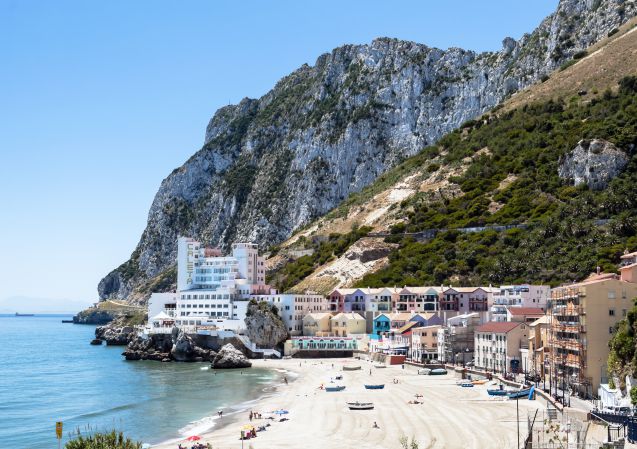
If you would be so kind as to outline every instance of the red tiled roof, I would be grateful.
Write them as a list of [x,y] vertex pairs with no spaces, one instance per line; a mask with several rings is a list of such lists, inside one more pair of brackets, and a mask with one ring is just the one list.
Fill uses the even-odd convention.
[[507,333],[523,323],[516,322],[488,322],[477,328],[475,332],[486,332],[503,333]]
[[508,310],[511,314],[512,315],[529,315],[533,316],[534,315],[541,316],[545,314],[545,313],[541,308],[527,307],[509,307]]

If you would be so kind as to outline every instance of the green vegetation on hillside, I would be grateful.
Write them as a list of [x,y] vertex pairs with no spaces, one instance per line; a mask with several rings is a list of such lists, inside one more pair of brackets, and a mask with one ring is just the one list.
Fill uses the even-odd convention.
[[302,247],[308,249],[313,249],[314,253],[310,255],[306,255],[286,264],[280,269],[268,274],[267,282],[276,287],[279,291],[283,292],[287,291],[308,276],[320,266],[340,256],[354,243],[362,237],[366,236],[372,229],[364,226],[360,228],[356,227],[346,234],[330,234],[326,240],[308,240],[302,236],[297,243]]
[[[624,248],[637,249],[637,193],[637,160],[633,156],[624,171],[602,192],[589,191],[585,186],[573,187],[558,177],[559,158],[575,147],[580,139],[603,138],[630,152],[637,142],[637,76],[622,79],[617,95],[609,91],[589,103],[554,101],[524,107],[499,116],[489,115],[471,122],[440,140],[437,146],[445,151],[444,163],[451,163],[473,156],[472,163],[463,175],[454,179],[462,188],[463,196],[433,204],[416,195],[400,204],[406,221],[392,231],[397,234],[387,239],[401,245],[391,256],[387,267],[362,279],[358,286],[421,284],[488,284],[528,281],[555,284],[584,277],[598,266],[613,271]],[[464,235],[451,228],[496,224],[528,223],[528,229],[512,229],[504,232],[486,231]],[[427,242],[418,242],[402,233],[438,228],[452,229]],[[498,188],[506,177],[514,180],[509,185]],[[610,220],[600,227],[598,219]]]
[[[627,314],[627,317],[621,320],[618,324],[609,344],[610,351],[608,359],[608,371],[610,376],[618,378],[623,389],[626,375],[637,376],[637,340],[636,336],[637,330],[637,299],[635,304]],[[637,394],[637,389],[634,394],[631,390],[631,397],[633,404],[637,403],[637,395],[634,399],[632,396]]]

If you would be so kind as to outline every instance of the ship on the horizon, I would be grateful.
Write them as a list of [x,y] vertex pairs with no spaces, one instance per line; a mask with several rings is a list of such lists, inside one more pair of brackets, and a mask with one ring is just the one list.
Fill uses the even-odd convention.
[[33,314],[25,314],[17,313],[16,311],[15,316],[16,317],[32,317],[35,315]]

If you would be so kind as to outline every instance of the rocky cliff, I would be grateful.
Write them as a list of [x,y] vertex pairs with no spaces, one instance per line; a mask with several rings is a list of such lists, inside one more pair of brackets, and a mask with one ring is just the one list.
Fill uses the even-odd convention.
[[629,157],[625,152],[619,149],[612,143],[602,139],[594,139],[592,140],[581,140],[576,147],[561,160],[558,170],[560,177],[573,182],[575,186],[586,184],[590,189],[597,190],[602,190],[606,188],[609,182],[621,172],[628,163]]
[[163,181],[150,209],[147,226],[131,259],[106,276],[98,286],[100,298],[144,299],[152,290],[160,291],[172,286],[177,235],[188,235],[214,245],[226,246],[239,239],[268,244],[282,241],[295,230],[330,210],[353,192],[359,191],[385,171],[466,121],[482,114],[516,91],[535,82],[572,59],[634,15],[637,7],[633,1],[609,0],[561,0],[555,13],[546,18],[536,29],[518,40],[505,37],[501,51],[481,53],[455,48],[442,50],[415,43],[383,38],[366,45],[345,45],[319,57],[314,66],[305,65],[283,79],[261,99],[244,99],[239,104],[222,108],[212,118],[207,128],[203,147]]
[[288,332],[275,307],[265,302],[257,303],[252,300],[248,306],[245,320],[246,326],[246,336],[260,348],[274,348],[288,338]]

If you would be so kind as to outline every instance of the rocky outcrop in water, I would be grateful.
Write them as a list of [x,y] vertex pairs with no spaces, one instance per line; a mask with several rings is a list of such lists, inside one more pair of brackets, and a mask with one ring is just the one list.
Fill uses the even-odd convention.
[[100,298],[119,298],[142,301],[152,291],[166,291],[173,285],[177,235],[188,235],[210,244],[226,247],[235,240],[245,240],[267,245],[281,242],[295,230],[327,212],[354,192],[359,191],[406,157],[412,155],[469,119],[480,116],[516,91],[537,81],[635,15],[636,3],[616,0],[561,0],[555,13],[546,18],[534,31],[518,40],[506,38],[500,51],[480,53],[456,48],[443,50],[412,42],[381,38],[365,45],[345,45],[319,57],[313,66],[305,65],[283,79],[269,92],[259,99],[244,99],[239,104],[221,108],[210,121],[206,131],[203,147],[163,181],[149,211],[147,226],[130,259],[105,277],[98,286]]
[[121,346],[126,345],[136,336],[136,331],[134,327],[126,324],[127,317],[121,316],[106,324],[107,325],[97,327],[95,331],[95,337],[106,342],[107,345]]
[[127,360],[142,360],[190,362],[212,362],[216,354],[213,350],[199,346],[192,337],[181,330],[174,328],[172,334],[162,334],[138,335],[130,341],[126,349],[122,354]]
[[118,312],[114,311],[99,309],[94,307],[82,311],[73,317],[73,324],[81,324],[104,325],[110,322],[116,318],[120,314]]
[[260,348],[274,348],[288,338],[289,334],[284,323],[278,314],[275,307],[265,302],[258,303],[252,300],[248,306],[245,320],[246,326],[245,335]]
[[602,139],[595,139],[591,140],[583,140],[579,141],[577,146],[560,161],[558,172],[560,177],[573,182],[575,186],[586,184],[590,189],[597,190],[602,190],[606,188],[609,182],[621,172],[629,161],[628,155],[610,142]]
[[251,367],[251,363],[244,354],[233,346],[232,344],[228,343],[221,348],[212,361],[212,368],[217,369],[247,368]]

